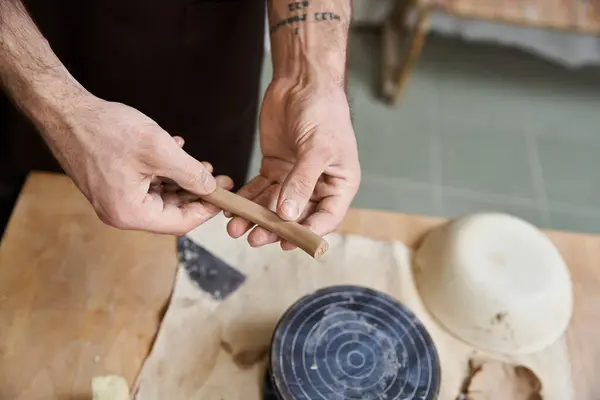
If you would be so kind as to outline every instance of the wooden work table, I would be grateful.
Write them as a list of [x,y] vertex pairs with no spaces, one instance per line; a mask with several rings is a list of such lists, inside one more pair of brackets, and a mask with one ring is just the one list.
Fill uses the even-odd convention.
[[[66,177],[48,174],[32,174],[26,182],[0,247],[0,400],[27,400],[38,399],[81,400],[90,399],[90,378],[95,375],[120,374],[132,383],[150,348],[171,291],[177,266],[175,239],[171,237],[112,229],[99,222],[87,201]],[[597,378],[600,364],[600,302],[600,237],[562,232],[548,232],[571,268],[575,291],[575,315],[567,337],[578,400],[600,399],[600,382]],[[395,239],[413,247],[426,231],[444,220],[425,217],[352,209],[340,231],[385,240]]]

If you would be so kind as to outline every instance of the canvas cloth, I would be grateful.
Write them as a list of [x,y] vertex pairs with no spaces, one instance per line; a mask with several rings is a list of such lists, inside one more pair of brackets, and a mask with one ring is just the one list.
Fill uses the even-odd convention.
[[[190,244],[181,247],[181,258],[173,295],[153,349],[145,363],[138,379],[137,400],[210,400],[215,399],[238,400],[260,400],[266,364],[266,354],[273,329],[284,311],[302,296],[324,286],[344,284],[361,285],[390,294],[411,309],[426,326],[436,345],[441,362],[442,384],[439,400],[456,399],[468,372],[468,361],[474,357],[489,357],[449,335],[433,320],[424,307],[415,288],[411,267],[412,251],[401,243],[377,241],[362,237],[347,235],[329,235],[330,249],[321,260],[314,260],[301,251],[282,252],[276,244],[258,249],[250,248],[244,238],[233,240],[228,237],[225,230],[226,219],[220,215],[187,236],[192,246],[200,245],[232,269],[225,272],[218,265],[212,273],[228,276],[231,284],[220,293],[197,277],[210,275],[212,270],[201,263],[190,268],[190,261],[196,258]],[[544,399],[574,399],[566,343],[561,341],[542,352],[507,361],[525,365],[535,372],[542,382]]]

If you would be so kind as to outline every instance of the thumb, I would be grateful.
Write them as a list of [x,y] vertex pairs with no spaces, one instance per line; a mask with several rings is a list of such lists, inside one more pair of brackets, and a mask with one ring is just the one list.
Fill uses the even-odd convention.
[[178,148],[172,152],[165,167],[160,171],[160,175],[164,177],[172,180],[182,188],[197,195],[204,195],[213,192],[216,188],[217,183],[214,177],[205,165],[191,156],[181,148]]
[[288,220],[295,220],[299,217],[309,201],[313,193],[317,183],[326,166],[326,161],[309,153],[300,157],[282,185],[282,189],[279,196],[277,211],[281,218]]

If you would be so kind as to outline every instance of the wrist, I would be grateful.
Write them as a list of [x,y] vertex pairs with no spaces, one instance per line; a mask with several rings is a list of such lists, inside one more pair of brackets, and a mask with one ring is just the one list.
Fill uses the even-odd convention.
[[344,87],[325,79],[320,79],[310,80],[285,77],[274,77],[270,84],[269,89],[274,97],[277,98],[279,103],[284,104],[290,104],[300,102],[312,101],[317,99],[324,100],[329,104],[348,104],[347,94]]
[[337,88],[344,88],[346,79],[346,59],[345,54],[340,55],[335,53],[315,52],[316,54],[299,51],[294,54],[289,54],[292,49],[288,48],[288,51],[279,52],[282,56],[273,59],[273,79],[280,80],[284,80],[295,83],[302,86],[325,86]]
[[26,115],[37,125],[42,129],[57,122],[66,122],[70,119],[73,112],[78,107],[87,99],[93,96],[74,79],[63,67],[64,71],[53,71],[34,80],[29,80],[25,83],[23,92],[26,96],[21,102],[21,106]]
[[45,66],[39,69],[23,68],[17,67],[2,75],[2,83],[15,104],[33,123],[44,136],[54,130],[48,128],[66,124],[75,108],[86,98],[92,95],[80,85],[62,65],[54,67]]

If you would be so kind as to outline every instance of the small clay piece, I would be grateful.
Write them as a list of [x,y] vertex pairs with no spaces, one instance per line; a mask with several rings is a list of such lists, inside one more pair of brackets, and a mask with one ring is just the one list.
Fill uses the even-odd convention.
[[440,369],[437,351],[426,329],[411,311],[391,297],[371,289],[353,286],[334,286],[319,290],[300,299],[282,317],[273,335],[269,365],[274,391],[280,400],[321,399],[413,399],[434,400],[438,396],[440,381]]
[[454,221],[431,232],[417,251],[415,261],[415,278],[422,301],[434,318],[452,335],[468,344],[481,350],[508,355],[515,355],[537,352],[553,344],[564,334],[571,320],[573,304],[572,285],[568,269],[560,254],[548,237],[531,224],[510,215],[492,213],[471,215]]
[[104,376],[94,377],[92,380],[92,384],[93,400],[129,400],[129,396],[130,396],[128,383],[122,376],[110,375],[108,376]]
[[518,365],[513,365],[499,361],[487,360],[471,360],[469,365],[471,374],[467,379],[463,392],[458,398],[458,400],[542,400],[542,385],[540,381],[533,371],[524,366]]

